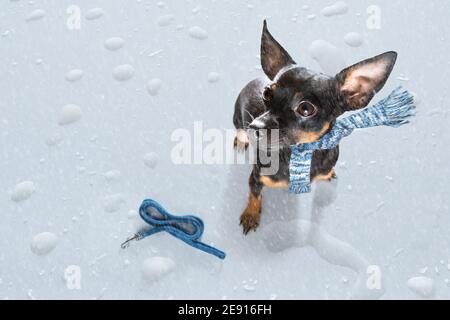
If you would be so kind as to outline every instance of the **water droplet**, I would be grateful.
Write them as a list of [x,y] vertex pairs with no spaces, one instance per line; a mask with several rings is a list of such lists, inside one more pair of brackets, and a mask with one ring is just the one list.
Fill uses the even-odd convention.
[[362,45],[363,43],[363,39],[362,35],[356,32],[349,32],[351,33],[347,33],[344,38],[344,41],[348,46],[353,47],[358,47]]
[[11,200],[15,202],[20,202],[26,200],[31,197],[31,196],[35,191],[36,189],[34,183],[31,181],[24,181],[16,185],[11,193]]
[[347,4],[346,3],[342,1],[338,1],[332,5],[325,7],[321,12],[324,16],[329,17],[337,15],[341,15],[347,13],[349,8]]
[[204,40],[208,38],[208,34],[205,30],[198,26],[192,26],[194,27],[189,28],[188,32],[189,34],[192,38],[200,40]]
[[154,96],[158,95],[159,92],[162,84],[162,82],[159,78],[155,78],[150,80],[147,83],[147,89],[148,93],[152,96]]
[[45,255],[49,253],[56,247],[58,240],[57,236],[54,234],[50,232],[42,232],[44,233],[37,234],[33,239],[31,245],[31,251],[37,255]]
[[123,64],[125,65],[120,65],[114,68],[113,73],[113,78],[117,80],[118,81],[123,82],[127,81],[132,78],[135,72],[134,67],[128,64]]
[[117,37],[112,37],[105,40],[104,45],[104,46],[107,50],[114,51],[121,49],[125,44],[125,40],[123,38]]
[[173,15],[169,14],[161,16],[157,19],[157,24],[161,27],[165,27],[170,25],[174,20],[175,19]]
[[104,12],[102,8],[93,8],[89,10],[88,11],[86,14],[86,19],[89,20],[94,20],[98,19],[104,15]]
[[77,105],[73,104],[69,104],[64,106],[63,107],[59,115],[58,124],[61,125],[66,125],[71,124],[80,120],[82,116],[82,112],[80,107]]

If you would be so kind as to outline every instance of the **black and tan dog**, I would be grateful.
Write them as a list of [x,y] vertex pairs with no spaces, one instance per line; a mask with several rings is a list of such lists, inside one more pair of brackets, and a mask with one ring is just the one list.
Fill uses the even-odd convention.
[[[239,219],[245,234],[257,228],[260,221],[262,194],[263,186],[278,188],[287,188],[289,183],[290,145],[317,141],[332,128],[337,118],[345,112],[364,108],[384,85],[392,70],[398,55],[394,52],[388,52],[363,61],[345,69],[333,77],[313,72],[297,65],[285,49],[270,34],[265,20],[261,42],[261,64],[267,78],[254,80],[245,86],[236,101],[233,121],[237,131],[234,146],[240,151],[247,149],[249,142],[249,130],[269,130],[277,129],[279,134],[279,168],[277,173],[267,176],[263,176],[261,163],[255,164],[249,179],[250,189],[247,206]],[[335,177],[334,168],[339,156],[339,149],[314,151],[311,167],[311,181],[328,180]]]

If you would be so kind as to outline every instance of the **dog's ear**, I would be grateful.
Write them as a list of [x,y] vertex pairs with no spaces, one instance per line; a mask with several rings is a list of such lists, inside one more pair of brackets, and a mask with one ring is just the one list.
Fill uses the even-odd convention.
[[360,62],[341,71],[336,77],[338,89],[343,97],[346,105],[343,111],[347,111],[359,109],[367,106],[376,93],[381,90],[389,77],[396,61],[397,53],[391,51]]
[[266,20],[264,20],[263,30],[261,40],[261,64],[264,71],[267,76],[272,80],[273,80],[280,70],[285,67],[291,65],[295,64],[295,62],[288,53],[273,37],[268,30]]

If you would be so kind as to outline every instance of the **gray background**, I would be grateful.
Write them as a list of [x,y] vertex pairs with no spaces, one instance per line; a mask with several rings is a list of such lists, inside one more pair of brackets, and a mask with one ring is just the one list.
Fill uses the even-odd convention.
[[[448,102],[449,46],[448,1],[347,1],[350,10],[344,15],[325,17],[320,12],[330,1],[165,1],[159,7],[156,1],[94,0],[4,1],[0,3],[0,207],[0,298],[136,298],[140,299],[159,298],[326,299],[376,297],[364,291],[365,266],[371,264],[381,266],[384,291],[383,299],[418,298],[406,285],[407,279],[422,274],[435,280],[436,298],[450,298],[450,288],[445,281],[450,275],[449,231]],[[171,161],[171,134],[177,127],[192,130],[194,121],[202,120],[205,128],[232,128],[233,105],[238,92],[249,80],[262,75],[259,65],[259,40],[263,18],[268,18],[270,30],[300,64],[320,72],[320,66],[309,55],[308,48],[317,38],[328,41],[340,50],[348,65],[388,50],[398,50],[399,58],[393,74],[378,99],[401,83],[421,98],[414,124],[397,129],[379,128],[357,132],[341,144],[341,155],[338,167],[337,200],[323,211],[320,226],[309,223],[312,195],[290,196],[282,191],[266,190],[262,226],[258,232],[244,237],[237,222],[246,201],[248,166],[218,165],[174,166]],[[225,250],[228,256],[224,262],[191,248],[167,235],[160,235],[132,245],[127,251],[119,249],[120,242],[134,232],[138,223],[127,216],[146,197],[157,199],[171,212],[195,212],[206,221],[204,240]],[[177,264],[172,273],[156,282],[143,281],[141,269],[143,260],[155,256],[169,257]],[[29,249],[33,236],[47,230],[59,236],[56,248],[46,256],[37,256]],[[59,126],[57,121],[62,107],[70,102],[79,105],[83,112],[82,120],[67,126]],[[10,192],[16,184],[29,179],[36,184],[36,191],[26,202],[12,202]],[[79,265],[82,271],[82,290],[68,290],[63,279],[64,269],[70,265]],[[66,9],[71,4],[79,5],[82,14],[81,29],[72,31],[66,27]],[[366,7],[376,3],[381,9],[381,30],[368,30]],[[134,78],[122,83],[113,79],[112,70],[120,64],[131,64],[135,69]],[[342,38],[352,30],[364,36],[364,44],[357,48],[347,47]],[[125,39],[125,47],[113,53],[103,47],[104,40],[114,36]],[[123,201],[116,212],[104,211],[104,198],[111,195],[117,195]],[[151,97],[146,90],[146,81],[152,78],[161,78],[162,86],[158,96]],[[198,25],[208,32],[208,40],[197,40],[188,36],[188,28]],[[84,70],[83,79],[73,83],[64,80],[66,73],[75,67]],[[145,166],[143,158],[149,151],[158,154],[158,163],[154,169]],[[87,20],[84,15],[93,7],[103,8],[105,14],[97,20]],[[45,18],[28,22],[24,19],[35,9],[46,10]],[[159,27],[156,18],[171,13],[175,18],[169,26]],[[121,177],[113,182],[105,181],[104,172],[119,169]],[[218,83],[208,83],[207,76],[212,71],[221,74]],[[56,146],[47,146],[46,140],[60,136],[61,142]],[[316,236],[301,247],[299,243],[309,232]],[[318,16],[312,20],[306,19],[311,13]],[[148,54],[162,49],[154,57]]]

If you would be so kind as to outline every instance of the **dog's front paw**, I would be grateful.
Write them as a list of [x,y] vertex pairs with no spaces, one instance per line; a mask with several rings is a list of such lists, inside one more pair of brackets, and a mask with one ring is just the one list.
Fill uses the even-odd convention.
[[257,213],[250,212],[246,210],[241,216],[240,219],[240,224],[243,228],[243,233],[246,235],[252,230],[256,231],[259,225],[260,221],[260,215],[261,214]]
[[249,145],[249,139],[246,131],[242,129],[237,130],[237,134],[234,140],[234,148],[238,150],[238,152],[243,152],[248,149]]

